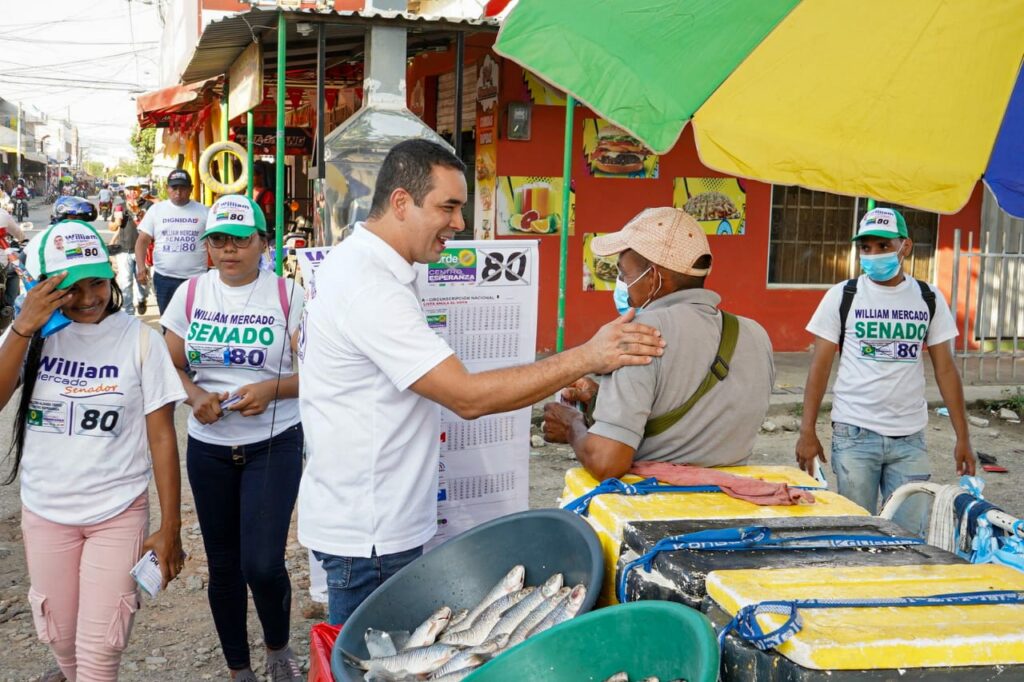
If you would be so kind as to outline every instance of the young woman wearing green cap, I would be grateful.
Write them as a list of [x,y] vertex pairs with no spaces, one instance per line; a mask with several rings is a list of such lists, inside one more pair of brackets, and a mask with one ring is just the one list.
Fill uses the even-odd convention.
[[[140,599],[130,571],[148,549],[156,553],[166,585],[181,569],[179,458],[173,420],[174,403],[186,397],[160,334],[121,311],[121,298],[102,238],[85,222],[65,221],[52,226],[28,243],[26,270],[38,283],[27,293],[23,307],[0,342],[0,408],[7,404],[20,382],[22,386],[11,450],[13,465],[5,483],[12,483],[20,471],[23,538],[31,583],[28,598],[39,639],[49,645],[66,679],[115,680]],[[161,511],[161,529],[149,535],[148,481],[155,476]],[[58,308],[71,323],[54,333],[47,323]]]
[[224,195],[211,206],[202,238],[215,269],[190,280],[176,290],[161,319],[166,339],[192,408],[188,426],[187,470],[209,564],[209,603],[226,661],[235,682],[255,682],[247,636],[247,585],[252,593],[267,650],[266,673],[273,682],[304,679],[289,645],[291,586],[284,559],[287,534],[301,476],[303,435],[298,409],[298,376],[293,372],[292,340],[301,319],[304,291],[294,283],[259,269],[260,257],[266,247],[266,221],[259,207],[244,196]]

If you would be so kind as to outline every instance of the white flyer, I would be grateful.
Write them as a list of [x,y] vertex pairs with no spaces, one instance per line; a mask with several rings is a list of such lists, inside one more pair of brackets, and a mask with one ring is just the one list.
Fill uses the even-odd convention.
[[[538,315],[539,261],[537,240],[451,241],[438,262],[420,267],[416,286],[429,324],[450,346],[471,373],[534,362]],[[530,407],[511,412],[492,415],[468,421],[442,408],[438,501],[438,532],[428,548],[493,518],[528,509],[529,494]]]
[[316,270],[322,262],[331,248],[331,246],[323,246],[319,247],[313,247],[296,249],[296,257],[299,265],[303,283],[307,283],[311,281]]

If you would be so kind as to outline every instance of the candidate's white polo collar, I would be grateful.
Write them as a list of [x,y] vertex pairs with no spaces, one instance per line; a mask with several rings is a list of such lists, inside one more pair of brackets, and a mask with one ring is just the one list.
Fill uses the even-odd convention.
[[379,258],[401,284],[410,284],[415,280],[417,275],[416,271],[392,246],[365,227],[365,223],[360,222],[355,225],[353,233],[350,238],[355,240],[370,250],[372,254]]

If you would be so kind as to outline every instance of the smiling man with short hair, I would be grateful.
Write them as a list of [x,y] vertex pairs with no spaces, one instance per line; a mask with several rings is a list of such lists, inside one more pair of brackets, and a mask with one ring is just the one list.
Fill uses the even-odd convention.
[[438,262],[449,240],[464,227],[462,209],[468,199],[464,164],[445,147],[415,138],[394,146],[381,166],[368,219],[327,255],[308,287],[309,297],[300,330],[300,407],[310,455],[299,490],[299,541],[312,549],[328,574],[329,622],[342,624],[357,606],[387,578],[422,554],[422,547],[436,532],[441,406],[466,419],[525,407],[589,372],[607,372],[624,365],[648,363],[665,345],[654,329],[631,322],[632,312],[606,325],[587,343],[533,364],[470,374],[445,341],[430,328],[413,285],[417,275],[413,264]]

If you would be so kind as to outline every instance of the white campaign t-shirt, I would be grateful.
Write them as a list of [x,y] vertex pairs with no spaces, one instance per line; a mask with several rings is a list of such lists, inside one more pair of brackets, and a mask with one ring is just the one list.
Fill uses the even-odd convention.
[[[21,471],[21,499],[27,509],[52,522],[71,525],[95,524],[118,515],[148,487],[151,470],[145,415],[186,396],[161,334],[132,317],[117,311],[98,324],[73,324],[44,340],[41,363],[28,411]],[[147,356],[141,361],[140,333],[149,335]]]
[[152,237],[154,241],[153,261],[155,270],[162,275],[182,279],[202,274],[207,271],[207,252],[199,238],[204,232],[208,209],[197,201],[192,201],[181,207],[175,205],[169,200],[157,202],[148,210],[138,227],[139,231]]
[[421,546],[436,533],[440,426],[439,406],[408,388],[454,352],[428,325],[413,284],[416,270],[385,242],[358,223],[353,234],[330,251],[312,280],[300,338],[300,405],[309,457],[300,485],[298,538],[307,547],[334,555],[369,557],[374,547],[380,556]]
[[[832,420],[857,426],[888,436],[905,436],[924,429],[928,420],[922,353],[923,344],[935,345],[948,341],[957,335],[955,321],[942,294],[932,287],[936,294],[934,320],[929,320],[928,307],[915,280],[909,277],[896,287],[882,286],[861,274],[846,324],[845,339],[834,388]],[[840,308],[844,281],[828,290],[806,328],[812,334],[838,344],[840,329]]]
[[[196,372],[194,383],[206,391],[232,393],[242,386],[276,378],[280,370],[282,378],[294,374],[290,337],[298,328],[302,316],[304,292],[293,280],[286,280],[285,292],[289,300],[289,313],[286,325],[276,275],[261,271],[256,281],[248,285],[231,287],[221,281],[218,271],[212,270],[198,277],[190,324],[186,317],[187,283],[179,287],[160,320],[161,325],[183,339],[188,363]],[[191,436],[206,443],[221,445],[239,445],[264,441],[282,432],[300,421],[298,405],[296,399],[282,399],[270,404],[262,414],[246,417],[236,412],[228,412],[218,423],[203,425],[190,413],[188,419],[188,431]]]

